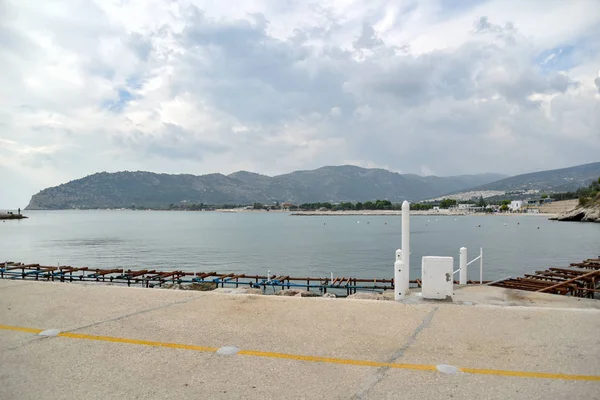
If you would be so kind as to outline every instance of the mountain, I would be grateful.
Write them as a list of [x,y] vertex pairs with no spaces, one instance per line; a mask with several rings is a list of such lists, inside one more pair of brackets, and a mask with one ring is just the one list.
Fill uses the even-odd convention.
[[470,189],[474,191],[493,190],[504,191],[536,189],[550,193],[573,191],[581,187],[584,187],[600,177],[600,162],[585,164],[567,168],[536,172],[513,176],[490,183],[483,184]]
[[[451,193],[455,191],[460,191],[471,188],[475,186],[481,185],[481,182],[494,182],[501,179],[506,178],[506,175],[489,173],[474,175],[466,175],[447,177],[428,176],[424,177],[416,175],[406,175],[404,176],[423,181],[436,188],[443,194]],[[455,187],[460,187],[461,189],[456,190]]]
[[211,174],[201,176],[160,174],[140,171],[134,172],[98,173],[54,187],[45,189],[33,196],[26,209],[119,208],[129,207],[133,205],[154,208],[160,208],[183,202],[213,204],[248,204],[259,202],[270,204],[277,201],[297,203],[331,201],[363,201],[381,199],[397,202],[407,199],[415,201],[453,191],[458,191],[493,181],[504,176],[496,174],[468,175],[449,177],[422,176],[407,174],[400,174],[381,169],[368,169],[347,165],[323,167],[315,170],[299,171],[271,177],[246,171],[240,171],[229,175]]
[[159,174],[148,172],[127,172],[108,173],[104,172],[95,174],[54,187],[46,189],[33,196],[26,209],[60,209],[83,208],[121,208],[136,205],[147,207],[162,207],[185,200],[203,202],[211,204],[244,203],[250,203],[256,199],[263,199],[263,193],[256,188],[245,183],[220,174],[212,174],[200,176]]

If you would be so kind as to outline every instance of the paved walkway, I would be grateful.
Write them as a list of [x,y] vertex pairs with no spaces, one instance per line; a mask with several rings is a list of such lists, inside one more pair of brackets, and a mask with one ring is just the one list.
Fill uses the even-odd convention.
[[[214,398],[315,398],[372,399],[432,398],[489,399],[598,398],[600,392],[600,311],[597,301],[537,295],[536,302],[499,288],[474,289],[475,306],[440,303],[403,304],[379,301],[240,295],[58,283],[0,281],[0,399]],[[484,293],[493,301],[486,305]]]

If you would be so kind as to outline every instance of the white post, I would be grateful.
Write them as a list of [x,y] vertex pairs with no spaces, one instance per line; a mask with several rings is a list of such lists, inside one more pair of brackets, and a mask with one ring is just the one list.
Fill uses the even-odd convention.
[[396,252],[396,260],[394,264],[394,300],[400,300],[404,299],[408,290],[408,286],[409,280],[408,278],[409,274],[408,268],[406,268],[403,259],[403,252],[400,248]]
[[402,259],[406,266],[410,268],[410,206],[409,202],[405,200],[402,205],[402,250],[403,254]]
[[398,273],[398,278],[395,282],[395,299],[398,300],[403,298],[408,293],[410,277],[410,203],[405,200],[402,205],[402,248],[400,254],[400,259],[398,259],[398,251],[397,254],[397,259],[395,263],[395,277]]
[[480,284],[484,283],[483,282],[483,247],[480,247]]
[[459,264],[459,284],[464,286],[467,282],[467,250],[465,247],[461,247],[460,249]]

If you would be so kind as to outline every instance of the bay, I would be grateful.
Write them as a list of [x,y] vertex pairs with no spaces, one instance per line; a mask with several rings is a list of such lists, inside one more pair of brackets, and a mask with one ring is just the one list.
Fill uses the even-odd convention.
[[[234,273],[292,275],[297,276],[347,276],[373,278],[392,278],[395,250],[401,247],[401,216],[291,216],[285,213],[251,212],[230,213],[212,212],[124,211],[98,210],[94,211],[28,211],[29,220],[0,222],[0,261],[17,261],[47,265],[89,266],[94,268],[118,267]],[[549,221],[545,216],[411,216],[411,280],[420,276],[420,260],[422,256],[454,256],[457,267],[460,246],[468,247],[469,261],[478,255],[480,247],[484,247],[484,279],[493,280],[522,274],[549,267],[561,267],[600,255],[600,224]],[[479,280],[479,265],[476,261],[469,270],[469,279]]]

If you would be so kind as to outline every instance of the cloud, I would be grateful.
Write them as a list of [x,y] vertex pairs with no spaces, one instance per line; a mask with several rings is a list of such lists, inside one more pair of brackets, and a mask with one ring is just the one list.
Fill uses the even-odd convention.
[[196,0],[132,0],[127,2],[67,1],[36,8],[34,3],[11,0],[0,3],[0,86],[0,179],[11,178],[11,190],[0,193],[0,206],[23,206],[34,191],[102,170],[113,171],[126,169],[192,173],[231,172],[240,169],[272,174],[360,160],[356,164],[380,166],[403,172],[458,174],[482,172],[518,173],[595,161],[600,150],[600,82],[597,72],[600,67],[600,4],[587,1],[526,3],[509,0],[469,1],[464,2],[412,1],[402,5],[392,1],[325,1],[317,5],[264,0],[236,5]]
[[372,50],[385,44],[378,36],[373,27],[369,23],[363,23],[361,35],[355,40],[353,44],[354,48],[358,50],[367,49]]
[[219,154],[230,150],[227,145],[198,138],[194,133],[187,130],[178,125],[170,123],[164,123],[159,130],[148,133],[141,131],[135,131],[125,135],[121,134],[112,136],[113,141],[116,146],[126,150],[136,155],[144,154],[148,156],[156,155],[168,159],[176,160],[187,159],[200,162],[207,153]]

